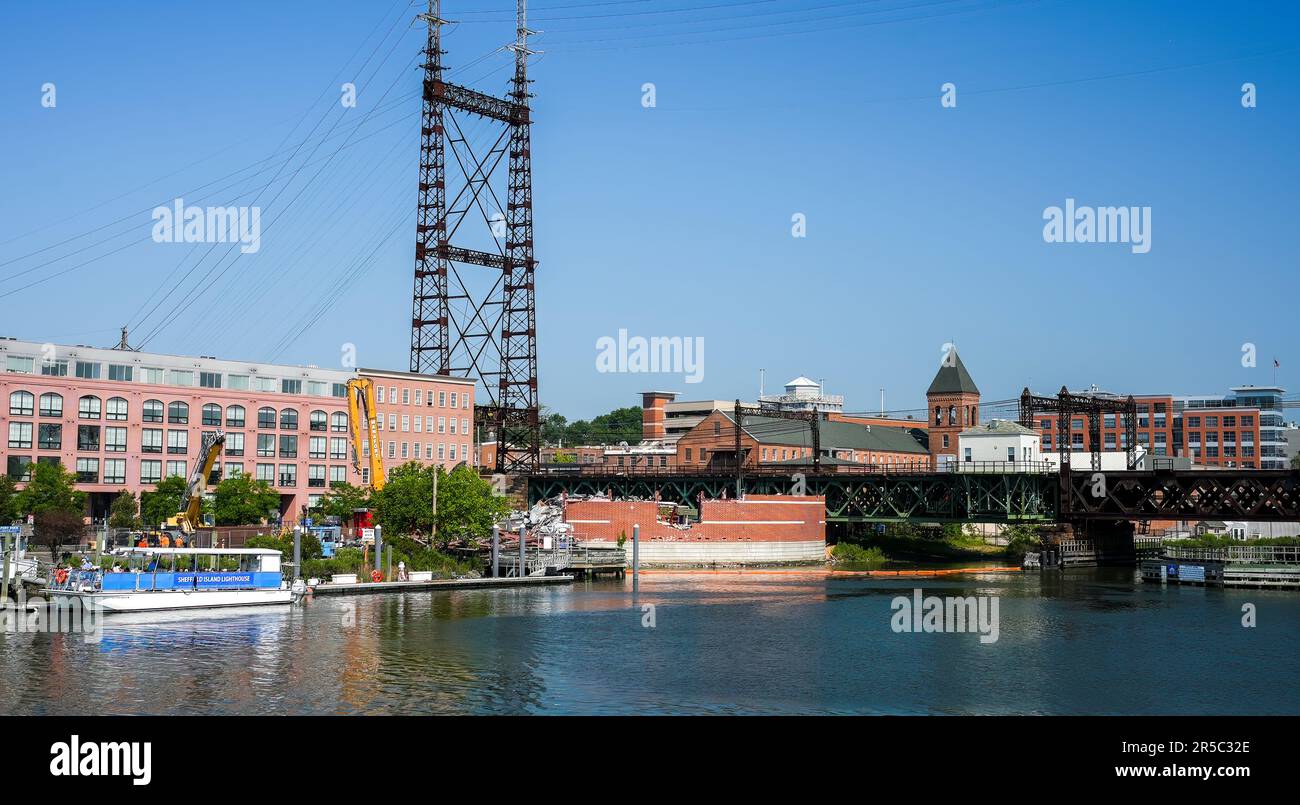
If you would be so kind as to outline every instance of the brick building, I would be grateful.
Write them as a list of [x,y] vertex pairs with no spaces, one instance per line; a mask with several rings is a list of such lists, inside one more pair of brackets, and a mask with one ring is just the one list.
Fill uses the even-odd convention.
[[313,506],[330,487],[344,481],[358,486],[370,480],[356,472],[351,461],[346,382],[359,373],[375,380],[382,423],[384,462],[390,468],[409,460],[452,465],[473,454],[471,433],[464,423],[472,421],[474,385],[468,380],[369,369],[348,371],[22,341],[0,338],[0,354],[7,370],[0,377],[0,421],[7,438],[2,444],[5,472],[21,485],[30,479],[30,465],[35,462],[57,463],[78,474],[78,488],[88,493],[88,516],[104,518],[119,491],[148,492],[166,476],[189,476],[205,433],[223,429],[227,436],[218,465],[218,479],[246,473],[269,483],[280,495],[279,514],[294,520],[303,506]]
[[951,346],[927,391],[929,453],[936,467],[941,463],[955,461],[957,457],[959,435],[962,431],[979,425],[980,392],[957,352],[955,347]]

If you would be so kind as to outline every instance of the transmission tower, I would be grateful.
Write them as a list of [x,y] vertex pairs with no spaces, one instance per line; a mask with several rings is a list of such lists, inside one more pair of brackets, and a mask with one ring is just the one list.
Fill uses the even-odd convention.
[[[429,0],[427,12],[418,16],[428,27],[424,66],[419,188],[410,369],[417,373],[475,377],[479,382],[475,418],[476,430],[494,433],[497,444],[495,472],[530,472],[538,468],[540,445],[538,402],[531,156],[528,57],[537,52],[529,49],[525,0],[517,0],[516,40],[507,46],[516,57],[511,89],[503,99],[444,81],[440,30],[448,21],[441,18],[441,0]],[[486,151],[476,153],[459,120],[466,115],[498,124],[499,134]],[[453,235],[463,244],[473,234],[459,229],[473,210],[482,218],[487,234],[480,233],[482,247],[453,246]],[[493,182],[500,162],[507,162],[504,206]],[[447,153],[450,149],[458,177],[448,183]]]

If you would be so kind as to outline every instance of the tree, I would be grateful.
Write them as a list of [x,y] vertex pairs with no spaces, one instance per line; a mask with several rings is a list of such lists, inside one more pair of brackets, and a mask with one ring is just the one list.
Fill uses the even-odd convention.
[[543,443],[550,445],[557,445],[565,441],[567,421],[563,415],[551,412],[548,408],[543,406],[540,412],[542,437]]
[[592,421],[579,420],[568,424],[565,429],[564,438],[569,445],[592,444],[617,444],[622,441],[633,445],[641,440],[642,432],[642,409],[637,407],[624,407],[596,417]]
[[44,509],[34,513],[34,539],[48,548],[52,561],[58,562],[57,550],[60,546],[72,542],[79,542],[84,530],[84,515],[57,509]]
[[263,480],[254,480],[249,476],[241,474],[221,481],[216,487],[214,496],[213,511],[217,525],[246,525],[259,524],[273,511],[279,510],[279,494]]
[[109,526],[113,528],[124,528],[128,529],[137,527],[139,523],[137,516],[138,504],[134,494],[128,490],[123,489],[112,503],[109,521]]
[[1295,454],[1297,455],[1292,456],[1290,463],[1292,469],[1300,470],[1300,453]]
[[369,508],[371,504],[371,494],[369,489],[365,487],[358,487],[345,482],[335,484],[327,494],[323,496],[320,502],[320,510],[323,515],[337,517],[343,520],[350,519],[356,509]]
[[389,473],[383,489],[374,492],[371,497],[377,521],[385,531],[394,535],[412,535],[429,534],[433,523],[433,481],[435,468],[412,461],[395,468]]
[[35,539],[49,547],[52,560],[57,560],[56,551],[59,546],[69,541],[79,540],[84,526],[84,514],[87,495],[75,488],[76,476],[58,464],[38,463],[33,466],[32,480],[16,495],[15,506],[19,513],[33,514]]
[[21,516],[17,506],[17,496],[16,483],[12,478],[6,475],[0,475],[0,524],[9,525]]
[[178,513],[181,499],[187,486],[187,480],[179,476],[169,476],[158,483],[153,492],[141,492],[140,499],[141,518],[145,526],[153,529]]
[[84,516],[87,494],[75,489],[76,475],[57,464],[39,462],[33,465],[32,479],[18,495],[15,504],[20,514],[38,514],[42,512],[55,511],[73,514],[79,517]]
[[459,466],[448,475],[439,470],[437,521],[438,541],[444,545],[452,539],[459,538],[475,541],[483,541],[490,537],[492,527],[509,512],[510,506],[506,498],[494,494],[490,483],[469,467]]

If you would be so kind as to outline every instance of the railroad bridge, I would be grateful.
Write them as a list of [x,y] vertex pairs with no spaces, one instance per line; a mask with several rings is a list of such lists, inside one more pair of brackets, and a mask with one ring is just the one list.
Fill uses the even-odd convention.
[[573,495],[610,494],[617,498],[659,499],[693,505],[702,493],[707,498],[735,497],[738,488],[744,493],[825,495],[828,523],[905,522],[965,522],[1020,523],[1165,520],[1203,520],[1300,521],[1300,470],[1128,470],[1124,471],[1056,470],[990,461],[947,471],[898,471],[880,467],[835,467],[791,473],[790,469],[747,468],[742,480],[733,472],[665,468],[619,469],[577,466],[544,470],[526,476],[530,503],[567,493]]

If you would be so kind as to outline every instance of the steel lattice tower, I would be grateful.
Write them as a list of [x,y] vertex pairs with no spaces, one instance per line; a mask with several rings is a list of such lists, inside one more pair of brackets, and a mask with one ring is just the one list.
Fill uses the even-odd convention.
[[[526,0],[517,0],[517,37],[509,47],[516,55],[511,90],[504,99],[446,82],[443,77],[440,0],[429,0],[428,12],[419,16],[429,26],[424,65],[419,187],[410,371],[478,378],[480,402],[474,414],[477,429],[490,428],[497,440],[496,472],[532,472],[539,464],[540,436],[538,399],[530,129],[531,124],[527,62],[529,56]],[[503,125],[499,136],[483,156],[475,154],[455,115],[458,111]],[[477,209],[491,234],[492,246],[484,249],[460,248],[450,243],[472,208]],[[508,161],[504,211],[490,180],[502,160]],[[447,144],[462,177],[448,205]],[[495,281],[474,283],[485,268],[496,275]]]

